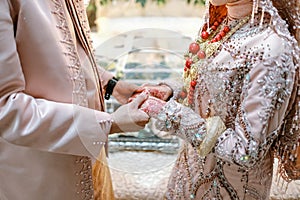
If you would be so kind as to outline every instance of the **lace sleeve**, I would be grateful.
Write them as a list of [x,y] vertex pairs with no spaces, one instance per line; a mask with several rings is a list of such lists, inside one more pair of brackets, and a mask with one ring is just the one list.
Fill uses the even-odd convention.
[[182,105],[171,99],[163,108],[159,114],[157,115],[156,128],[163,131],[167,131],[179,137],[197,147],[201,144],[206,134],[205,120],[203,119],[191,109]]
[[200,156],[206,156],[211,150],[214,146],[216,141],[219,136],[225,129],[225,126],[220,117],[214,117],[206,119],[206,120],[202,118],[196,113],[191,109],[180,104],[173,100],[170,100],[164,107],[161,111],[157,116],[156,126],[159,130],[166,131],[177,136],[190,143],[192,146],[197,147]]

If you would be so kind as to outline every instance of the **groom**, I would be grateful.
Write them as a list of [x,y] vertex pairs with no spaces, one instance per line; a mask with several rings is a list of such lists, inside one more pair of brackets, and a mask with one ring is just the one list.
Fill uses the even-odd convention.
[[[107,141],[107,134],[126,131],[136,131],[142,129],[149,119],[148,115],[139,109],[140,105],[149,97],[145,92],[130,103],[122,106],[112,114],[104,113],[104,92],[107,99],[113,94],[121,103],[125,103],[135,90],[136,86],[114,79],[112,75],[97,66],[94,58],[89,36],[89,32],[83,0],[60,0],[38,1],[10,0],[0,0],[0,181],[0,200],[16,200],[21,199],[26,200],[41,199],[45,200],[86,199],[113,199],[109,170],[106,165],[104,147]],[[102,159],[94,164],[94,182],[99,190],[94,197],[92,173],[92,161],[96,158]]]

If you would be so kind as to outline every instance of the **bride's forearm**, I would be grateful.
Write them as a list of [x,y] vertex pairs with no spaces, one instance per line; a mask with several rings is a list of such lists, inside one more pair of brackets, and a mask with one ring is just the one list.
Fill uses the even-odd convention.
[[156,123],[156,127],[160,130],[164,131],[168,131],[173,134],[181,138],[190,143],[194,146],[199,147],[206,134],[206,121],[191,109],[180,104],[176,102],[172,99],[167,103],[161,111],[155,118],[157,119]]

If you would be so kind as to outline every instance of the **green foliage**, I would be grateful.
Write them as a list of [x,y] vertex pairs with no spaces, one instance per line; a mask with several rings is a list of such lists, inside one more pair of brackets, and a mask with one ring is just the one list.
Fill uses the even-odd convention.
[[104,5],[109,4],[107,3],[113,1],[111,0],[99,0],[100,4],[100,5]]
[[147,0],[137,0],[134,2],[139,3],[142,5],[142,7],[146,7],[145,6]]
[[95,9],[97,9],[95,4],[90,3],[87,7],[86,10],[88,12],[92,12],[97,10]]
[[188,4],[189,2],[189,4],[192,3],[195,5],[199,4],[200,5],[204,5],[205,4],[205,0],[186,0]]
[[95,2],[97,0],[90,0],[89,4],[86,9],[87,17],[88,17],[89,25],[91,28],[92,30],[95,26],[96,27],[95,21],[96,19],[96,14],[97,8]]
[[[136,0],[136,3],[139,3],[143,6],[141,7],[145,7],[147,0]],[[156,1],[158,5],[161,5],[166,3],[166,0],[151,0],[155,2]]]

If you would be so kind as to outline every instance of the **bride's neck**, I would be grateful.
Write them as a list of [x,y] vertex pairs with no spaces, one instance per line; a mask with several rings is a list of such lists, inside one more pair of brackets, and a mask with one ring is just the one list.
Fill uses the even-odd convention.
[[232,3],[228,3],[226,4],[228,12],[228,18],[231,20],[235,20],[243,18],[246,16],[251,14],[252,10],[252,0],[239,0]]

